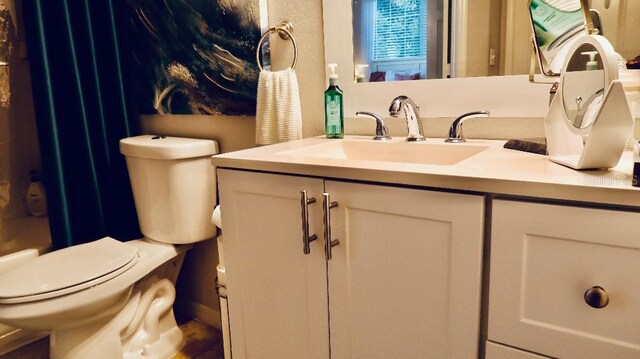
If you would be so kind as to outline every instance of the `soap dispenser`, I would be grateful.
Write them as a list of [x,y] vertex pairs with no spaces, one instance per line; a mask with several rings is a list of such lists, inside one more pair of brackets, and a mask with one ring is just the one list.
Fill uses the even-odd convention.
[[585,70],[590,71],[594,70],[598,70],[598,63],[595,59],[595,57],[598,53],[598,51],[584,51],[586,52],[581,52],[582,55],[589,56],[589,60],[586,64]]
[[332,73],[329,76],[329,88],[324,92],[325,104],[325,124],[326,138],[333,139],[340,139],[344,137],[344,118],[343,95],[343,91],[338,86],[338,76],[336,72],[338,64],[332,63],[327,65]]
[[30,182],[28,186],[25,198],[26,208],[29,215],[34,216],[43,216],[47,215],[47,207],[45,190],[43,185],[35,171],[31,170],[29,174],[30,178]]

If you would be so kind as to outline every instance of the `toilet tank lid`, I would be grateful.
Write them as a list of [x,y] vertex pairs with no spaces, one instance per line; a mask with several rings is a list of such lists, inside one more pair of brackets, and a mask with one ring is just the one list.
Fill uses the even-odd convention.
[[133,157],[168,160],[175,159],[181,159],[210,156],[218,153],[218,145],[216,141],[211,140],[149,135],[143,135],[141,136],[131,137],[120,140],[120,151],[123,155]]

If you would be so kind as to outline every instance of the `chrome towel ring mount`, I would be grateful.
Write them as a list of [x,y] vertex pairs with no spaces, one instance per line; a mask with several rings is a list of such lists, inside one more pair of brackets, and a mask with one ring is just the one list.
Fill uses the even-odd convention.
[[297,58],[298,54],[296,41],[292,34],[293,28],[291,22],[287,21],[283,21],[277,26],[273,26],[268,29],[261,37],[256,48],[256,60],[259,70],[262,71],[263,69],[260,59],[260,55],[262,46],[265,39],[272,33],[278,33],[281,39],[286,40],[291,40],[293,47],[293,61],[291,65],[291,69],[294,69],[297,62]]

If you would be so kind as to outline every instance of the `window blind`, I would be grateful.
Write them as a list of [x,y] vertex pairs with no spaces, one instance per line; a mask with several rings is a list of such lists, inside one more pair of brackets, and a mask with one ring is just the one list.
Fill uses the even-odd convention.
[[427,0],[377,0],[374,15],[375,30],[373,36],[373,56],[374,60],[379,60],[426,56],[427,48]]

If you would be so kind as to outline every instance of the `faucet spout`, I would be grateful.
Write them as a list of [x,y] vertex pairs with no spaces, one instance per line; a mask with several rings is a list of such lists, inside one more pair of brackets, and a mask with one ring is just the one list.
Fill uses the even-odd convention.
[[392,100],[389,109],[389,113],[391,117],[398,117],[401,111],[404,112],[407,125],[408,134],[406,140],[411,142],[418,141],[423,141],[425,140],[423,128],[419,113],[419,106],[407,96],[398,96]]

